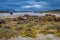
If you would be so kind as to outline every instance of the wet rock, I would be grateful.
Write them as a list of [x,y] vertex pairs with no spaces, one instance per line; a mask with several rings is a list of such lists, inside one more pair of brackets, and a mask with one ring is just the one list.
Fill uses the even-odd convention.
[[40,19],[43,21],[56,21],[56,16],[55,15],[47,14],[45,16]]
[[12,14],[14,13],[10,12],[11,15],[14,15]]
[[28,17],[24,17],[22,16],[23,17],[20,16],[16,19],[21,20],[26,20],[27,18]]
[[47,16],[54,16],[55,18],[55,15],[49,14],[44,15]]
[[19,27],[15,29],[18,30],[16,31],[23,30],[23,27]]
[[4,29],[11,29],[11,27],[7,26],[5,26]]
[[60,21],[60,17],[56,17],[56,21]]
[[24,17],[30,17],[30,15],[26,14],[25,13]]
[[6,22],[4,20],[0,20],[0,24],[4,24]]

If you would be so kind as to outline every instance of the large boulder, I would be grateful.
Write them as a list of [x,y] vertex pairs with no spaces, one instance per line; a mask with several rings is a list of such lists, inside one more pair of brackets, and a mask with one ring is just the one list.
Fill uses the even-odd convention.
[[26,14],[25,13],[24,17],[30,17],[30,15]]
[[49,21],[56,21],[56,16],[55,15],[47,14],[43,17],[42,16],[42,20]]
[[16,19],[21,20],[26,20],[28,18],[26,17],[20,16]]

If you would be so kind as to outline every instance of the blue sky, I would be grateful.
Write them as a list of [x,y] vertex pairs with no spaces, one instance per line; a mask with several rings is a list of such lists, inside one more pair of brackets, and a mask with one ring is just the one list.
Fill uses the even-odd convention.
[[60,0],[0,0],[0,11],[43,11],[53,9],[60,9]]

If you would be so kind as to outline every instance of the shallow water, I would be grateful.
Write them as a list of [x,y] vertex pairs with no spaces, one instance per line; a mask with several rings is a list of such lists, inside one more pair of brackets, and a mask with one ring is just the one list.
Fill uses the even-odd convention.
[[[22,16],[26,14],[36,16],[43,16],[47,14],[48,13],[32,13],[28,12],[30,13],[13,13],[13,15],[12,15],[9,13],[0,13],[0,18],[3,17],[12,17],[16,15],[21,16]],[[51,13],[52,15],[56,15],[58,18],[60,15],[60,14],[55,14]]]

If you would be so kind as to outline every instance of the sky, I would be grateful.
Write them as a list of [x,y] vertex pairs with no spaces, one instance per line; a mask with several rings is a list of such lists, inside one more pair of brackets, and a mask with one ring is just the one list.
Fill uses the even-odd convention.
[[60,0],[0,0],[0,11],[42,11],[55,9],[60,9]]

